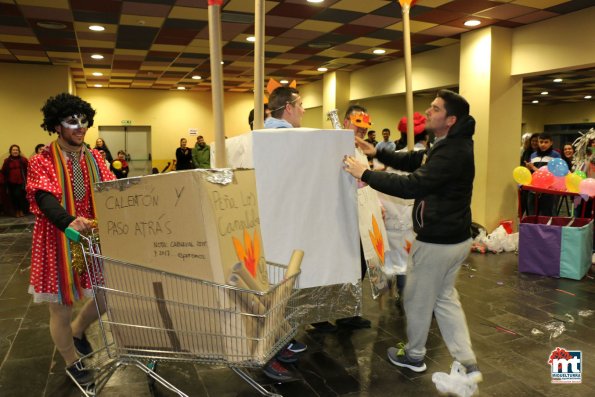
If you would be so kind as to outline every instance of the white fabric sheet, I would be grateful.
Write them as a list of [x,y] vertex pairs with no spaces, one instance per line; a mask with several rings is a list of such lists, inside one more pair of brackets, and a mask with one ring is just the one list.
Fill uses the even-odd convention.
[[342,169],[344,155],[354,155],[354,134],[340,130],[285,129],[253,131],[253,157],[256,176],[262,236],[267,260],[279,263],[287,263],[293,249],[301,249],[305,252],[299,284],[300,288],[306,288],[357,282],[361,276],[357,205],[356,181]]

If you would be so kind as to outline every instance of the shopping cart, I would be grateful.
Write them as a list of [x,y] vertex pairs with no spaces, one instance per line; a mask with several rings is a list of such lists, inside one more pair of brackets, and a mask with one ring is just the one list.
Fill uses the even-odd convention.
[[94,371],[96,381],[90,386],[83,386],[75,382],[86,397],[99,394],[116,370],[122,366],[134,366],[147,374],[150,384],[155,382],[180,396],[188,396],[157,374],[155,365],[161,361],[186,362],[204,364],[221,364],[227,366],[264,396],[281,396],[268,391],[248,374],[245,369],[262,367],[294,337],[298,326],[298,296],[295,289],[299,273],[285,278],[286,266],[267,263],[271,289],[264,293],[181,276],[114,259],[101,255],[98,236],[95,232],[88,236],[82,235],[72,229],[67,229],[66,234],[71,241],[80,242],[87,272],[90,278],[100,319],[99,329],[105,347],[80,360],[84,367]]

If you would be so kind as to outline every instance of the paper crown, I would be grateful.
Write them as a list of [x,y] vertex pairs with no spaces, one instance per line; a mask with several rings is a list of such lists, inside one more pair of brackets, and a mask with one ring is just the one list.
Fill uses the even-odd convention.
[[[426,117],[417,112],[415,112],[413,116],[414,126],[414,135],[417,135],[421,133],[425,130]],[[407,133],[407,117],[402,117],[398,125],[398,130],[403,133]]]
[[[269,95],[277,88],[282,86],[284,85],[277,81],[273,78],[270,78],[268,83],[266,89]],[[297,88],[297,81],[294,80],[289,84],[286,86],[293,88]],[[268,105],[268,97],[264,96],[264,103]]]

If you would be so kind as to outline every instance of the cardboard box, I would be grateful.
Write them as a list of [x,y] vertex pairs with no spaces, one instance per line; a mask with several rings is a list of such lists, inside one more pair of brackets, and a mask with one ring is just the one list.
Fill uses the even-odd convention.
[[251,290],[268,291],[268,277],[261,235],[254,170],[233,171],[233,181],[226,185],[208,181],[214,176],[221,177],[222,172],[191,170],[100,183],[96,185],[95,198],[102,252],[105,256],[175,274],[226,285],[235,272]]

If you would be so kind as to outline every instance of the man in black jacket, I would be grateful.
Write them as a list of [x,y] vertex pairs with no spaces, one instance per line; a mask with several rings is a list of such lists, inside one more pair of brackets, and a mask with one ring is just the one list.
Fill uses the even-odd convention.
[[388,348],[388,359],[395,365],[419,372],[425,371],[427,367],[423,360],[426,352],[425,347],[433,312],[436,318],[444,340],[452,356],[466,367],[468,381],[478,384],[482,379],[471,344],[465,317],[454,285],[459,268],[468,255],[471,244],[471,212],[470,208],[474,175],[473,135],[476,121],[469,114],[469,105],[463,97],[451,91],[440,90],[426,113],[427,117],[426,129],[435,133],[436,140],[424,163],[425,151],[398,152],[378,151],[363,139],[357,139],[358,144],[365,154],[376,157],[383,163],[396,169],[411,172],[408,176],[369,170],[350,156],[345,156],[345,170],[378,191],[406,199],[414,199],[413,222],[417,237],[411,248],[408,260],[407,283],[405,287],[403,302],[407,318],[407,344]]

